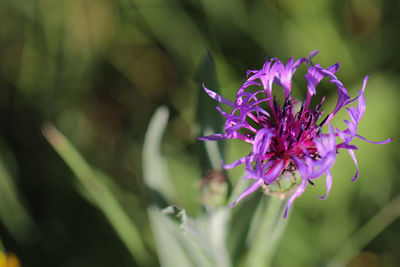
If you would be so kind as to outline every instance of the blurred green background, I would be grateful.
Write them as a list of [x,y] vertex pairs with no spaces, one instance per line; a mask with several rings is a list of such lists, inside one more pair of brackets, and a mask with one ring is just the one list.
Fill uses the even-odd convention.
[[[377,142],[393,136],[394,141],[387,145],[373,145],[357,140],[360,178],[351,184],[355,168],[348,154],[341,153],[333,170],[333,187],[328,199],[321,201],[316,198],[326,190],[323,178],[296,201],[288,226],[274,258],[274,266],[324,266],[334,257],[344,252],[340,251],[351,237],[376,214],[383,209],[388,209],[367,231],[373,239],[348,262],[350,266],[400,266],[399,201],[390,202],[399,195],[399,118],[400,58],[399,53],[400,1],[358,0],[303,1],[289,0],[273,1],[247,0],[2,0],[0,6],[0,236],[6,251],[14,252],[25,266],[157,266],[156,252],[146,211],[150,196],[143,183],[142,152],[146,129],[153,113],[161,105],[168,106],[170,117],[163,140],[162,151],[175,188],[174,201],[194,217],[203,211],[199,202],[198,183],[204,171],[197,154],[196,113],[201,80],[196,79],[196,70],[207,50],[214,58],[220,91],[226,98],[233,99],[237,88],[244,82],[246,70],[260,68],[266,57],[277,57],[284,62],[292,56],[300,58],[317,49],[321,52],[314,60],[326,67],[340,61],[341,67],[337,75],[354,97],[366,74],[371,75],[366,91],[367,110],[359,128],[359,134]],[[73,149],[60,157],[45,138],[43,132],[56,148],[64,139],[47,121],[52,123],[73,145],[90,166],[85,165]],[[226,142],[226,163],[246,154],[250,147],[234,142]],[[305,97],[304,67],[298,69],[293,90],[296,97]],[[336,103],[336,89],[323,83],[319,92],[328,96],[327,111]],[[237,168],[227,173],[234,184],[240,179],[243,169]],[[343,110],[335,119],[335,126],[344,126],[342,121],[348,114]],[[208,109],[203,112],[216,117],[221,115],[216,111]],[[136,240],[139,234],[144,243]]]

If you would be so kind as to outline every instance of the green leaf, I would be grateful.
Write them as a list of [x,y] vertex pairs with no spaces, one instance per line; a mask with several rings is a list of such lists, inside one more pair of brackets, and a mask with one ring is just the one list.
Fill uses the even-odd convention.
[[190,257],[196,266],[215,266],[214,262],[214,258],[212,257],[211,248],[207,238],[207,234],[203,230],[198,224],[199,220],[196,221],[188,216],[187,215],[185,210],[176,206],[170,206],[162,210],[162,214],[170,219],[171,222],[174,222],[174,236],[178,239],[182,246],[187,252]]
[[[183,228],[186,228],[186,215],[185,211],[175,207],[168,207],[161,212],[160,207],[162,204],[155,199],[148,209],[149,218],[155,241],[160,262],[162,266],[211,266],[209,260],[205,258],[197,246],[196,242],[191,241],[184,232]],[[175,189],[170,180],[166,166],[166,162],[161,154],[161,149],[162,137],[168,122],[168,109],[164,107],[160,107],[156,111],[151,120],[145,137],[143,159],[144,180],[146,184],[152,192],[154,197],[159,197],[170,202],[176,197]]]
[[226,228],[226,224],[229,219],[229,209],[224,208],[200,218],[194,219],[188,216],[184,210],[176,206],[170,206],[160,211],[154,206],[149,209],[150,218],[154,233],[160,260],[162,266],[215,266],[226,267],[230,266],[230,260],[225,247]]
[[158,256],[161,266],[165,267],[186,266],[194,266],[194,264],[180,242],[178,240],[176,236],[176,230],[173,221],[167,217],[163,216],[160,211],[155,205],[151,205],[148,209],[148,212],[151,226],[156,245]]
[[[169,176],[166,163],[161,153],[162,137],[168,122],[169,112],[166,107],[160,107],[155,112],[149,124],[145,137],[143,151],[143,163],[144,181],[145,183],[153,193],[153,198],[159,197],[163,200],[165,199],[171,202],[176,197],[176,190]],[[159,205],[161,200],[159,200],[158,203]]]
[[130,219],[116,198],[103,181],[107,175],[103,175],[101,180],[96,175],[96,173],[70,142],[51,124],[48,123],[43,126],[42,131],[45,137],[64,161],[71,169],[75,175],[81,187],[79,191],[101,210],[131,254],[140,265],[149,265],[152,261],[149,254],[145,248],[138,228]]
[[[197,69],[195,81],[198,85],[198,99],[196,115],[196,126],[197,128],[195,132],[197,136],[202,136],[220,133],[224,124],[223,116],[215,109],[218,103],[207,94],[203,89],[202,85],[219,94],[215,63],[209,51],[205,51],[203,58]],[[199,156],[203,169],[221,169],[220,159],[223,157],[223,142],[202,142],[199,146]]]
[[[0,216],[1,220],[4,224],[7,229],[16,240],[21,243],[26,244],[31,240],[32,236],[33,230],[35,230],[35,226],[33,221],[29,214],[21,203],[19,194],[16,187],[14,180],[2,155],[0,157]],[[5,145],[1,144],[1,149],[3,153],[4,150],[4,146]]]

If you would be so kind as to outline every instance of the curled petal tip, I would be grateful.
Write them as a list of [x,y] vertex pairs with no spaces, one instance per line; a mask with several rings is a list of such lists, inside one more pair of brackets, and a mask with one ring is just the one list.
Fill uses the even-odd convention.
[[310,59],[315,56],[319,53],[319,50],[315,50],[311,52],[309,56]]
[[231,107],[233,107],[235,106],[233,102],[221,96],[215,92],[205,87],[204,82],[203,84],[203,88],[206,93],[212,98],[217,101],[223,104],[227,105]]
[[214,134],[212,135],[200,137],[199,136],[198,140],[205,141],[211,141],[227,139],[226,135],[222,134]]
[[376,144],[386,144],[392,141],[393,139],[394,138],[390,138],[383,141],[377,142],[371,141],[357,134],[355,134],[355,138],[356,137],[365,141],[369,143]]
[[234,203],[229,206],[232,207],[235,205],[242,199],[248,195],[252,193],[258,189],[263,183],[263,181],[262,180],[258,180],[258,181],[252,184],[247,190],[242,193]]
[[361,92],[364,93],[365,88],[369,78],[369,75],[366,75],[364,79],[362,88]]
[[352,180],[351,178],[351,182],[355,182],[357,180],[358,176],[359,175],[355,176]]
[[394,140],[392,139],[394,138],[390,138],[385,140],[379,143],[383,144],[386,144]]
[[323,196],[318,196],[319,199],[322,200],[326,199],[328,196],[332,186],[332,176],[329,170],[326,174],[326,194]]
[[286,208],[283,216],[285,220],[287,218],[288,212],[288,208]]

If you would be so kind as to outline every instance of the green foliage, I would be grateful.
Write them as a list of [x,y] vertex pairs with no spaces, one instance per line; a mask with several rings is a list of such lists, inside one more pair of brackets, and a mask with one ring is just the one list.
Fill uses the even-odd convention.
[[[107,184],[112,183],[107,176],[99,171],[95,172],[88,164],[74,147],[56,128],[50,124],[43,125],[43,133],[49,142],[64,161],[71,168],[82,187],[80,192],[102,211],[107,219],[110,223],[137,262],[142,265],[149,264],[150,258],[142,242],[139,230],[133,221],[127,215],[107,186]],[[99,180],[98,176],[102,177]]]
[[[23,1],[0,1],[0,158],[0,235],[5,251],[15,252],[24,266],[157,266],[159,262],[166,266],[207,265],[211,266],[246,265],[253,260],[274,266],[323,266],[329,263],[362,265],[365,252],[370,254],[376,266],[399,266],[400,260],[397,252],[400,242],[399,225],[393,222],[398,216],[398,159],[399,114],[397,105],[400,63],[397,51],[400,43],[397,32],[400,25],[399,6],[392,3],[375,1],[330,1],[158,0],[85,0]],[[333,170],[333,186],[329,197],[321,202],[316,196],[325,194],[323,181],[316,181],[295,204],[290,221],[274,222],[262,216],[281,207],[269,208],[269,200],[259,193],[230,209],[226,207],[248,186],[248,181],[240,180],[241,168],[224,173],[229,182],[221,187],[225,195],[206,207],[200,193],[205,171],[220,170],[220,158],[229,162],[248,153],[248,147],[226,142],[198,142],[197,137],[222,131],[222,116],[214,109],[217,104],[204,93],[201,84],[231,99],[244,80],[245,70],[261,67],[265,56],[276,56],[285,61],[290,57],[306,56],[314,49],[319,49],[318,61],[325,67],[340,61],[339,76],[353,97],[366,74],[371,74],[365,93],[367,104],[365,118],[360,124],[360,134],[372,140],[395,139],[390,145],[378,146],[356,141],[361,176],[354,184],[348,181],[356,172],[348,155],[340,154]],[[335,88],[322,82],[317,95],[327,95],[326,113],[336,105]],[[307,92],[301,81],[305,71],[300,67],[293,86],[297,98]],[[51,121],[59,131],[52,127],[44,128],[53,150],[39,131],[45,121]],[[342,111],[336,118],[335,126],[348,115]],[[274,224],[279,225],[275,234],[269,231]],[[250,250],[250,244],[256,242],[258,249]],[[282,241],[275,242],[283,229]],[[208,195],[216,191],[209,187]]]
[[[223,118],[215,109],[217,102],[215,101],[210,101],[208,94],[204,92],[203,85],[218,93],[219,89],[217,78],[217,74],[214,60],[209,51],[206,51],[198,67],[194,80],[198,86],[198,90],[196,116],[196,127],[195,136],[204,136],[222,132]],[[223,155],[224,148],[222,142],[218,143],[201,142],[198,146],[199,148],[198,153],[201,163],[202,170],[211,169],[220,169],[220,161]]]

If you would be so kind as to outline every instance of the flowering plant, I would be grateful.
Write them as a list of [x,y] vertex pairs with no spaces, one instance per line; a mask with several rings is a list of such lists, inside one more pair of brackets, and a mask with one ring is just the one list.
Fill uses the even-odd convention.
[[[391,139],[380,142],[372,142],[357,134],[357,126],[364,114],[366,106],[364,92],[368,79],[368,75],[364,79],[363,86],[356,97],[351,99],[347,90],[342,83],[335,75],[339,68],[339,62],[325,69],[318,64],[313,64],[312,59],[319,51],[313,51],[308,58],[301,58],[296,61],[291,58],[284,64],[276,58],[266,61],[262,69],[247,71],[247,81],[239,88],[234,102],[227,99],[208,89],[203,85],[205,91],[213,99],[232,108],[231,113],[224,112],[220,107],[216,108],[225,118],[225,133],[215,134],[199,138],[201,140],[210,141],[226,139],[240,139],[252,145],[252,149],[249,154],[230,164],[223,164],[224,169],[231,169],[241,164],[245,165],[247,175],[243,178],[257,180],[230,206],[234,206],[239,201],[262,186],[269,186],[288,174],[299,173],[301,180],[289,198],[284,215],[286,217],[289,209],[295,199],[303,193],[308,183],[313,184],[313,180],[325,174],[326,178],[326,194],[319,199],[325,199],[328,195],[332,185],[332,176],[330,170],[336,159],[336,155],[339,150],[347,150],[354,162],[357,169],[356,173],[352,181],[356,180],[359,174],[358,165],[354,151],[358,149],[351,141],[356,137],[368,142],[378,144],[389,143]],[[322,117],[324,112],[321,108],[325,97],[315,107],[311,106],[311,99],[317,93],[316,88],[325,76],[337,87],[338,99],[334,110]],[[292,78],[296,70],[301,64],[309,64],[308,70],[305,76],[307,84],[307,95],[305,101],[298,101],[291,96]],[[346,108],[351,120],[344,120],[347,128],[343,130],[333,127],[329,121],[344,107],[356,101],[358,102],[357,107],[350,106]],[[273,83],[283,88],[284,100],[281,104],[272,93]],[[327,133],[322,132],[327,127]],[[258,89],[252,91],[253,86]],[[335,140],[339,137],[340,141]]]

